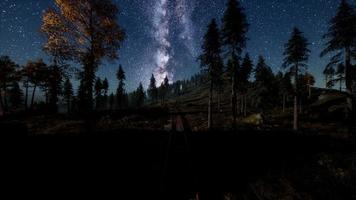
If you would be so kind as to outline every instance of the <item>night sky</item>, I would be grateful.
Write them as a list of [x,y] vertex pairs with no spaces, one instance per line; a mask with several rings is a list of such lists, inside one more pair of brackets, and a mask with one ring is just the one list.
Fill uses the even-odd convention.
[[[212,18],[216,18],[220,23],[227,0],[116,0],[121,12],[118,20],[120,25],[125,29],[127,36],[122,48],[119,52],[120,57],[119,61],[102,63],[97,75],[103,78],[108,77],[112,92],[117,86],[115,74],[119,64],[122,65],[127,74],[127,89],[130,91],[137,87],[141,81],[147,86],[151,74],[163,74],[157,79],[162,79],[162,75],[168,75],[171,79],[176,80],[187,78],[200,70],[197,58],[201,51],[202,37],[206,31],[206,27]],[[305,34],[311,44],[310,48],[312,52],[309,62],[309,71],[316,76],[317,86],[324,87],[322,71],[327,61],[326,59],[320,59],[319,55],[323,47],[322,36],[327,29],[328,22],[335,13],[339,3],[339,0],[242,0],[242,4],[245,9],[250,25],[249,38],[247,50],[256,62],[258,55],[264,55],[267,62],[276,72],[281,69],[283,48],[290,35],[291,30],[295,26],[299,27]],[[47,55],[41,51],[44,38],[39,32],[42,12],[53,4],[54,0],[0,0],[0,55],[8,55],[19,64],[24,64],[30,59],[43,58],[47,60]],[[356,0],[348,0],[355,6]]]

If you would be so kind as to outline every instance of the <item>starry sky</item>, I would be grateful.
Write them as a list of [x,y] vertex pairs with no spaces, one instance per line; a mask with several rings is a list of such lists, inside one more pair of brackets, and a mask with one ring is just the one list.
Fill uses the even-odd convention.
[[[102,78],[107,77],[111,87],[111,91],[115,91],[117,84],[115,73],[121,63],[127,75],[127,90],[131,91],[137,87],[140,81],[147,87],[151,74],[155,74],[160,81],[166,75],[173,81],[188,78],[201,70],[197,58],[201,51],[202,38],[211,19],[216,18],[220,23],[224,12],[227,0],[115,0],[121,11],[118,21],[121,26],[125,29],[127,36],[119,53],[120,59],[116,61],[104,62],[96,74]],[[322,35],[326,32],[329,20],[333,17],[339,4],[339,0],[241,0],[242,5],[245,9],[250,25],[248,36],[247,50],[256,63],[258,55],[263,55],[275,72],[281,69],[284,45],[290,36],[292,28],[296,26],[304,32],[310,43],[311,55],[309,62],[309,71],[317,78],[317,86],[324,87],[322,72],[328,58],[323,59],[319,58],[323,45]],[[54,0],[0,0],[0,55],[9,55],[13,60],[22,65],[30,59],[43,58],[48,61],[48,56],[41,50],[45,38],[39,32],[41,21],[42,12],[47,8],[54,5]],[[356,0],[348,0],[355,6]],[[80,64],[73,64],[79,68]]]

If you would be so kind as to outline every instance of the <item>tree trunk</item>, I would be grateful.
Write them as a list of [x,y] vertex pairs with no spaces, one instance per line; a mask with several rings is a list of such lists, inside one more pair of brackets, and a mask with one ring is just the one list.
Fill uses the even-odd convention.
[[294,117],[293,124],[293,128],[296,132],[298,129],[298,108],[297,95],[295,95],[294,98]]
[[243,108],[244,111],[244,115],[246,118],[247,114],[247,96],[245,93],[244,98],[244,110]]
[[302,110],[302,100],[300,98],[298,104],[299,102],[299,112],[301,115],[303,111]]
[[31,105],[30,109],[31,107],[31,111],[33,109],[34,101],[35,93],[37,86],[38,85],[34,85],[34,87],[32,92]]
[[240,110],[240,114],[243,115],[244,111],[244,95],[241,95],[241,103],[240,108],[241,106]]
[[25,107],[26,112],[28,109],[28,89],[29,85],[28,87],[28,81],[26,81],[25,86],[25,103],[24,101]]
[[350,116],[350,112],[351,114],[353,110],[353,103],[352,98],[353,94],[352,87],[352,77],[353,79],[351,72],[352,72],[351,57],[351,51],[349,47],[345,48],[345,77],[346,91],[348,95],[347,98],[347,107],[346,118],[347,120]]
[[294,115],[293,124],[293,128],[296,132],[298,129],[298,62],[295,67],[295,83],[294,83],[295,85],[294,90],[295,88],[294,101]]
[[2,92],[0,88],[0,108],[3,113],[4,113],[4,105],[2,96]]
[[213,97],[213,83],[211,79],[210,88],[209,95],[208,110],[208,129],[211,130],[212,128],[212,124],[213,122],[212,117],[212,113]]
[[7,93],[6,88],[7,90],[6,85],[4,85],[3,90],[4,94],[3,92],[4,96],[3,94],[4,102],[4,107],[3,108],[4,112],[7,112],[8,110]]
[[236,107],[237,101],[236,91],[235,84],[235,78],[232,79],[234,79],[232,85],[232,101],[231,99],[232,107],[233,122],[232,125],[234,130],[236,130],[236,125],[237,111]]
[[283,113],[285,113],[285,108],[286,100],[286,96],[287,95],[283,94],[283,101],[282,105],[283,109]]
[[69,115],[70,112],[71,107],[70,109],[71,106],[70,103],[70,98],[68,98],[67,101],[67,112]]
[[221,94],[219,90],[218,95],[218,112],[221,112]]

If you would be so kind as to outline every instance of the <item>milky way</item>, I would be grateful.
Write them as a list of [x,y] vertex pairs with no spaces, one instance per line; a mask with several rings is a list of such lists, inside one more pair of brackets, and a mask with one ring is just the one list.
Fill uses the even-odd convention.
[[162,83],[166,75],[171,82],[174,77],[174,72],[171,68],[170,70],[168,65],[169,65],[172,58],[172,52],[170,38],[171,29],[172,21],[177,22],[182,26],[182,30],[180,31],[179,38],[183,43],[189,52],[191,56],[196,56],[196,52],[193,45],[193,26],[191,18],[192,12],[192,1],[182,0],[157,0],[155,6],[153,15],[153,21],[154,37],[157,44],[157,48],[154,56],[155,64],[155,69],[154,74],[156,78],[158,84]]

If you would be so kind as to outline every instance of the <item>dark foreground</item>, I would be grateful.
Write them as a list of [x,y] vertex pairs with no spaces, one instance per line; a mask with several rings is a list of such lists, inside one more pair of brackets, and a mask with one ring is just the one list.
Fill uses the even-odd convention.
[[[123,195],[129,195],[131,199],[294,199],[351,199],[356,198],[356,164],[355,143],[351,140],[338,140],[323,136],[304,136],[300,133],[261,131],[231,133],[233,132],[199,132],[195,133],[163,132],[114,131],[93,133],[81,137],[41,136],[26,138],[10,138],[2,139],[5,155],[9,160],[3,164],[10,167],[11,173],[3,173],[10,177],[5,186],[37,196],[44,195],[44,191],[49,192],[48,199],[60,195],[75,197],[93,197],[97,195],[101,200],[110,195],[110,199],[126,199]],[[69,195],[70,190],[75,193]]]

